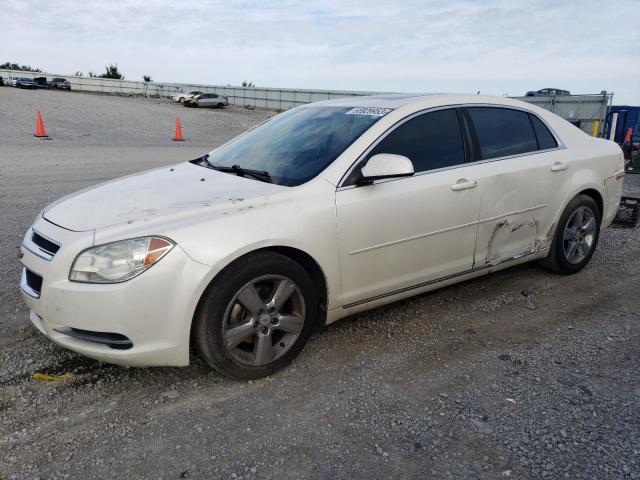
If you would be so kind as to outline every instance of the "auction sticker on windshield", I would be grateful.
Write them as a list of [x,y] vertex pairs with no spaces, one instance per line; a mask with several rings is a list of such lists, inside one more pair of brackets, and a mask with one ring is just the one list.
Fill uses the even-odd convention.
[[391,111],[392,109],[388,108],[366,107],[356,107],[346,112],[346,114],[355,115],[369,115],[382,117]]

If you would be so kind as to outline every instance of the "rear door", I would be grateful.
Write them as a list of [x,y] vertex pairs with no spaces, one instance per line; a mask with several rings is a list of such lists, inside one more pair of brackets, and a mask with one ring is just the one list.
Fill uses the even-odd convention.
[[337,225],[344,305],[351,305],[416,287],[472,268],[476,231],[481,199],[480,187],[475,178],[481,165],[465,164],[465,147],[457,109],[449,108],[415,115],[394,128],[365,154],[360,167],[373,155],[384,153],[403,155],[412,161],[415,173],[413,177],[379,180],[370,185],[356,186],[347,181],[336,193]]
[[546,124],[536,115],[523,110],[501,107],[478,106],[465,108],[465,115],[470,124],[482,170],[479,175],[483,193],[475,252],[475,268],[505,261],[537,251],[553,232],[553,224],[570,186],[570,166],[567,157],[568,153],[560,144]]

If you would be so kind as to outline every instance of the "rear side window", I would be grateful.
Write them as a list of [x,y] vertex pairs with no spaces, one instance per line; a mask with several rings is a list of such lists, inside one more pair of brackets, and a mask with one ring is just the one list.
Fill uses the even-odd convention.
[[533,126],[538,143],[538,146],[540,150],[548,149],[552,148],[556,148],[558,145],[556,140],[549,130],[537,116],[530,114],[530,118]]
[[538,150],[537,140],[528,114],[522,111],[503,108],[483,107],[473,107],[467,109],[476,132],[482,160],[530,152]]
[[461,130],[456,111],[452,109],[446,109],[420,115],[405,122],[390,133],[369,153],[368,158],[381,153],[403,155],[412,161],[415,173],[462,164],[465,160],[465,153]]

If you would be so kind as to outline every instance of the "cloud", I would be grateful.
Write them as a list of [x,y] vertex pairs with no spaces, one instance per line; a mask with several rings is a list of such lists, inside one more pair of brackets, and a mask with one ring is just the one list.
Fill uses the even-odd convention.
[[133,1],[108,2],[93,0],[78,1],[2,0],[3,24],[0,40],[7,61],[29,63],[54,72],[102,71],[106,63],[117,62],[129,79],[149,74],[156,80],[235,85],[245,79],[269,86],[398,91],[476,91],[518,94],[529,89],[549,86],[596,93],[603,89],[616,91],[616,100],[640,103],[640,55],[636,52],[640,41],[640,30],[627,26],[627,13],[638,10],[637,0],[621,0],[610,8],[591,0],[579,2],[486,0],[430,1],[406,0],[397,4],[371,0],[339,1],[335,0],[277,1]]

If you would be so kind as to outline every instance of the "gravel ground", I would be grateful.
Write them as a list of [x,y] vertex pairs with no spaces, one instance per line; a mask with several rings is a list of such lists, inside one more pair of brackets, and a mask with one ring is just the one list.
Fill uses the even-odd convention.
[[[32,328],[17,290],[20,268],[15,256],[25,230],[43,205],[64,194],[122,174],[192,158],[265,118],[269,113],[232,108],[222,111],[195,111],[159,101],[60,92],[0,90],[0,478],[287,478],[358,479],[387,478],[484,479],[505,478],[640,479],[640,343],[638,282],[640,247],[637,229],[607,229],[590,265],[578,275],[560,278],[529,264],[470,281],[346,319],[319,332],[292,367],[264,380],[243,382],[220,378],[194,357],[192,367],[135,369],[111,366],[80,357],[53,345]],[[36,109],[42,110],[51,141],[32,137]],[[187,139],[182,145],[171,141],[176,113],[181,115]],[[627,194],[640,195],[640,175],[625,178]],[[32,373],[71,374],[58,382],[33,380]]]

